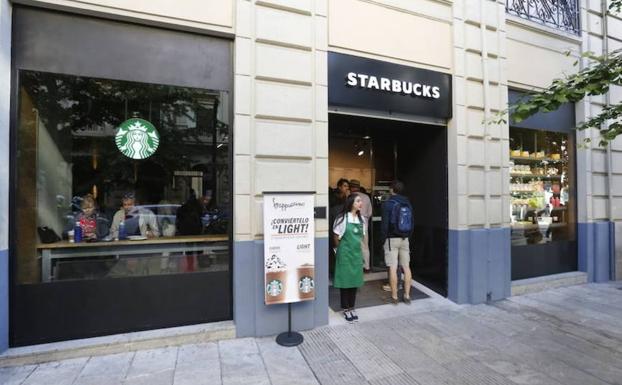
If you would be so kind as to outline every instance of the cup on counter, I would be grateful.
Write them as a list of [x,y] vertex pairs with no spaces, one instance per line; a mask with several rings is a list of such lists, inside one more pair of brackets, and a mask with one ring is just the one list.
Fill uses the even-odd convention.
[[67,233],[68,237],[68,241],[71,243],[72,243],[76,242],[74,240],[74,230],[69,230]]

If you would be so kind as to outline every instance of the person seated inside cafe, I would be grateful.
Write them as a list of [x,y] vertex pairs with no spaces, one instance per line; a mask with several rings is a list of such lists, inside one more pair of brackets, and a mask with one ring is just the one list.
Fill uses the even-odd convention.
[[119,227],[123,221],[126,236],[141,236],[149,238],[159,237],[160,234],[156,216],[152,211],[136,205],[136,200],[133,193],[126,193],[122,198],[122,207],[114,214],[110,232],[111,237],[115,239],[119,239]]
[[99,214],[94,196],[90,194],[88,194],[83,197],[80,205],[81,211],[76,218],[77,221],[82,229],[82,236],[85,241],[95,241],[104,238],[108,233],[108,225],[109,223],[107,219]]

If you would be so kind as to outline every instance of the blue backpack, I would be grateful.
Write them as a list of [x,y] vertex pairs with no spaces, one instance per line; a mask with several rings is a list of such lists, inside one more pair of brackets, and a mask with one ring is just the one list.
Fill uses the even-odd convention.
[[405,203],[394,201],[391,211],[389,225],[389,229],[392,235],[396,235],[400,237],[409,237],[413,230],[413,214],[411,205],[409,203]]

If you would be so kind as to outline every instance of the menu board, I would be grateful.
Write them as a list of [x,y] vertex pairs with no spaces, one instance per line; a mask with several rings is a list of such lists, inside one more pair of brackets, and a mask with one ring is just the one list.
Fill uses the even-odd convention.
[[264,268],[265,282],[264,287],[265,301],[266,305],[305,301],[315,299],[314,258],[314,195],[310,193],[264,193]]

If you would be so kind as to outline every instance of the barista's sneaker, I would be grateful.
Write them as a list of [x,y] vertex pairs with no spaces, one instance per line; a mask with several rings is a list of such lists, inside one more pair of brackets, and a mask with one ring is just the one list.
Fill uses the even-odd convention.
[[344,310],[343,312],[345,320],[350,323],[354,322],[354,319],[352,315],[352,312],[348,310]]

